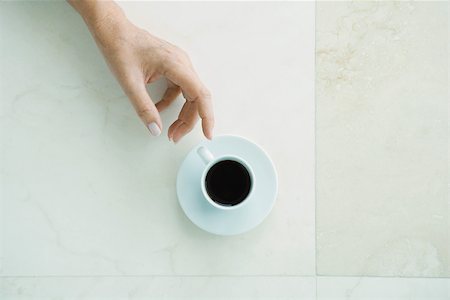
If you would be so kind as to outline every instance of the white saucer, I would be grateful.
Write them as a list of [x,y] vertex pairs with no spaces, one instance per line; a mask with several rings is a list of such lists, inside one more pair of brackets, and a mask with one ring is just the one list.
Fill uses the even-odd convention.
[[[276,199],[278,184],[276,171],[272,162],[264,150],[249,140],[236,136],[226,135],[214,137],[212,141],[204,141],[190,151],[180,167],[177,178],[177,193],[180,204],[188,218],[195,224],[204,230],[217,235],[234,235],[248,231],[260,224],[272,209]],[[241,157],[252,167],[255,177],[253,192],[247,200],[246,204],[241,207],[231,210],[222,210],[211,205],[204,197],[201,190],[201,177],[205,166],[196,152],[199,146],[206,146],[216,157],[224,155],[233,155]]]

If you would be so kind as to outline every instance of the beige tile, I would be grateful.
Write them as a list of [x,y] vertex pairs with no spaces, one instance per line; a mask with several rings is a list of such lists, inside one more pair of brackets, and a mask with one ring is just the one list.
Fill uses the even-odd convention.
[[449,275],[448,172],[448,11],[446,2],[338,2],[319,2],[317,6],[316,82],[317,120],[316,142],[317,148],[317,269],[319,274],[335,275],[425,276],[430,277]]
[[394,300],[446,300],[449,296],[450,279],[426,278],[387,278],[353,277],[317,277],[317,300],[381,300],[385,299]]

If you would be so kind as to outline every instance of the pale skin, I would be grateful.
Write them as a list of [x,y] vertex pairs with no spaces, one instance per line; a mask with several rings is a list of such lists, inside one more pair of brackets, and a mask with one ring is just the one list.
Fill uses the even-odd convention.
[[[155,36],[131,23],[118,5],[111,1],[81,0],[67,0],[83,18],[110,68],[144,124],[153,136],[159,136],[163,127],[159,112],[167,108],[181,93],[186,100],[177,120],[168,128],[168,138],[176,143],[184,136],[192,130],[200,117],[205,138],[211,139],[213,135],[214,117],[210,92],[201,81],[194,68],[187,54],[179,48]],[[168,83],[168,87],[160,101],[154,104],[146,89],[147,84],[161,77],[165,77]]]

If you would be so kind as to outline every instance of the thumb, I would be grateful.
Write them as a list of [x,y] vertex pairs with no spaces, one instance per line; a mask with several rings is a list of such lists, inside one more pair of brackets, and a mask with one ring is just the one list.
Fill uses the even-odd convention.
[[161,134],[162,124],[160,116],[158,111],[148,93],[146,89],[144,84],[140,84],[128,89],[126,93],[133,105],[138,115],[153,136],[158,136]]

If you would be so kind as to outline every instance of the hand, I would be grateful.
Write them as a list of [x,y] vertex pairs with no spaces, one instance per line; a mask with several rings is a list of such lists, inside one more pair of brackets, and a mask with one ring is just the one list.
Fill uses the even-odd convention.
[[[159,112],[166,108],[182,93],[186,101],[177,119],[168,129],[168,138],[176,143],[185,135],[191,131],[200,117],[202,121],[203,134],[210,140],[213,134],[214,118],[210,92],[202,83],[197,75],[187,54],[179,48],[150,34],[144,30],[137,27],[128,20],[118,6],[111,2],[107,3],[108,7],[97,10],[92,8],[85,10],[76,8],[76,4],[70,2],[84,18],[107,62],[121,86],[133,105],[137,113],[152,135],[157,136],[161,134],[162,124]],[[146,85],[162,76],[167,79],[168,87],[160,101],[155,105],[146,90]]]

